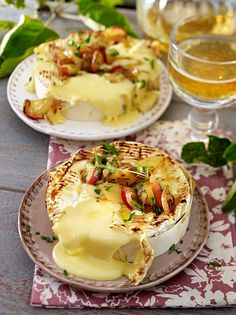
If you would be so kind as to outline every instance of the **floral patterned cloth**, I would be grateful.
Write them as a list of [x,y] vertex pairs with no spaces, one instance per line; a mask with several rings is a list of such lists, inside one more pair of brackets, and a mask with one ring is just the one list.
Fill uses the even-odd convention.
[[[100,308],[123,308],[132,307],[136,308],[155,307],[198,307],[221,306],[231,306],[236,305],[236,238],[235,219],[234,214],[222,214],[220,205],[225,198],[226,192],[232,183],[232,168],[226,167],[215,169],[202,164],[187,166],[197,182],[206,198],[210,212],[210,232],[206,244],[197,257],[190,265],[177,275],[164,283],[152,289],[128,293],[119,294],[93,293],[82,290],[77,290],[62,283],[47,274],[36,266],[35,270],[31,300],[31,304],[46,307]],[[165,121],[159,121],[148,128],[134,135],[127,137],[128,140],[134,140],[159,147],[178,160],[182,145],[190,139],[189,132],[186,121],[169,122]],[[81,147],[97,145],[97,142],[78,142],[51,138],[49,148],[49,157],[48,166],[65,159]],[[220,263],[221,267],[215,267],[207,263],[212,261]]]

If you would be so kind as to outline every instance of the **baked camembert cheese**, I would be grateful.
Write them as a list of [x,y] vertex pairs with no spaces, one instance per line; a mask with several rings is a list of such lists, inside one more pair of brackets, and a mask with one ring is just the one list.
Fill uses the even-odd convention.
[[71,34],[66,38],[44,43],[35,49],[36,59],[34,66],[34,73],[31,80],[27,85],[27,91],[35,92],[39,100],[24,100],[24,114],[33,119],[39,119],[46,118],[50,123],[55,124],[61,123],[66,119],[82,121],[100,121],[108,125],[118,125],[127,124],[138,118],[140,112],[146,112],[156,105],[159,97],[159,85],[160,67],[150,41],[133,38],[127,35],[126,31],[119,27],[111,27],[101,31],[86,31]]
[[51,172],[46,195],[46,202],[48,214],[53,226],[53,230],[59,240],[53,250],[53,257],[57,265],[70,274],[92,280],[115,280],[124,275],[135,285],[139,284],[145,276],[155,256],[159,255],[168,250],[173,243],[177,243],[186,231],[193,195],[193,181],[187,171],[169,156],[158,149],[139,143],[133,142],[117,141],[111,144],[105,143],[88,151],[83,149],[79,150],[74,156]]

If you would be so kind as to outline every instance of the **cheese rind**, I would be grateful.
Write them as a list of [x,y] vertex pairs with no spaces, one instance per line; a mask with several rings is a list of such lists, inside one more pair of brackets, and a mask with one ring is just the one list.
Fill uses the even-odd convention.
[[[185,233],[188,225],[193,195],[193,183],[191,177],[185,169],[166,154],[158,149],[134,142],[117,141],[111,145],[119,151],[119,155],[104,153],[104,147],[96,147],[90,151],[80,150],[68,161],[60,166],[52,173],[47,192],[47,207],[49,216],[53,223],[53,230],[59,238],[59,245],[54,248],[54,258],[58,266],[73,274],[86,278],[96,280],[113,280],[118,278],[122,275],[126,275],[134,285],[140,283],[146,274],[154,258],[169,250],[172,245],[178,243]],[[101,157],[105,154],[107,159],[117,159],[122,166],[129,161],[131,167],[134,160],[139,163],[135,166],[150,168],[151,176],[156,177],[164,190],[169,184],[169,190],[175,201],[175,208],[169,213],[162,212],[158,214],[149,211],[133,210],[134,216],[126,221],[131,212],[124,203],[120,188],[124,184],[120,180],[125,178],[127,172],[122,172],[122,168],[115,174],[111,174],[107,182],[99,182],[95,185],[84,183],[85,171],[90,174],[89,179],[94,172],[94,162],[95,154]],[[107,271],[103,269],[107,262],[110,266]],[[92,272],[93,265],[96,259],[96,266]],[[130,172],[130,166],[126,169]],[[78,271],[74,270],[78,265]],[[126,188],[132,190],[131,186]],[[95,275],[99,272],[99,276]]]

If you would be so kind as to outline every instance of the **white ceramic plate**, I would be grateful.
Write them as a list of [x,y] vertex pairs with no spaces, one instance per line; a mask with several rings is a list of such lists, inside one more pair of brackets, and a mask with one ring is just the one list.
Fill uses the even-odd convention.
[[134,122],[132,124],[120,127],[108,127],[99,122],[81,122],[69,120],[66,121],[62,124],[54,125],[49,124],[49,122],[45,120],[33,120],[27,117],[23,112],[23,104],[25,99],[37,99],[36,95],[29,93],[25,90],[25,86],[29,79],[32,75],[33,65],[35,58],[34,54],[19,64],[9,78],[7,90],[8,99],[11,107],[18,117],[29,126],[38,131],[49,135],[67,139],[80,140],[100,140],[121,137],[132,134],[143,129],[156,121],[162,115],[169,105],[172,95],[172,89],[168,79],[168,74],[164,65],[160,62],[162,73],[160,77],[160,95],[159,100],[155,107],[149,111],[140,115],[140,118]]

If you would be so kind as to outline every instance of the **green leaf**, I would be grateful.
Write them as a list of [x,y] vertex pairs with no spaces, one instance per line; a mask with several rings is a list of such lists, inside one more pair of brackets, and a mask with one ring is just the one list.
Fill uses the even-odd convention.
[[209,140],[208,147],[208,151],[212,153],[217,153],[219,155],[223,155],[223,154],[225,150],[231,143],[231,141],[230,140],[226,138],[222,138],[211,135],[208,136]]
[[[130,35],[134,37],[138,37],[137,36],[134,31],[132,26],[127,18],[113,7],[111,7],[115,4],[118,4],[117,1],[111,0],[113,1],[103,0],[77,0],[79,11],[80,13],[89,17],[98,23],[99,23],[107,27],[114,26],[120,26],[124,28],[129,34]],[[110,5],[107,5],[109,1]]]
[[101,0],[101,3],[106,6],[115,7],[117,5],[123,5],[124,3],[124,1],[122,0]]
[[236,143],[231,143],[226,149],[223,156],[224,156],[225,159],[229,162],[236,162]]
[[184,145],[182,149],[181,156],[184,161],[188,163],[198,162],[202,162],[209,165],[213,167],[219,167],[227,164],[227,160],[225,159],[224,154],[225,149],[229,146],[231,142],[230,140],[226,138],[222,138],[211,135],[209,137],[208,135],[209,141],[208,145],[207,150],[204,143],[202,142],[191,142]]
[[205,146],[206,145],[202,142],[189,142],[183,146],[181,154],[181,158],[187,163],[192,163],[196,161],[196,157],[202,156],[206,156],[207,152]]
[[21,61],[28,56],[33,53],[33,48],[46,41],[52,40],[58,37],[58,34],[53,31],[45,26],[41,21],[22,15],[17,25],[14,26],[11,30],[7,32],[2,41],[0,48],[0,79],[10,74],[14,69],[17,65]]
[[236,211],[236,181],[235,181],[228,193],[224,202],[222,206],[222,210],[223,212],[227,212]]
[[15,23],[11,21],[4,20],[0,20],[0,31],[5,30],[11,29],[14,25]]
[[25,1],[23,0],[5,0],[6,3],[9,4],[13,5],[18,8],[21,9],[19,8],[24,8],[25,6]]

